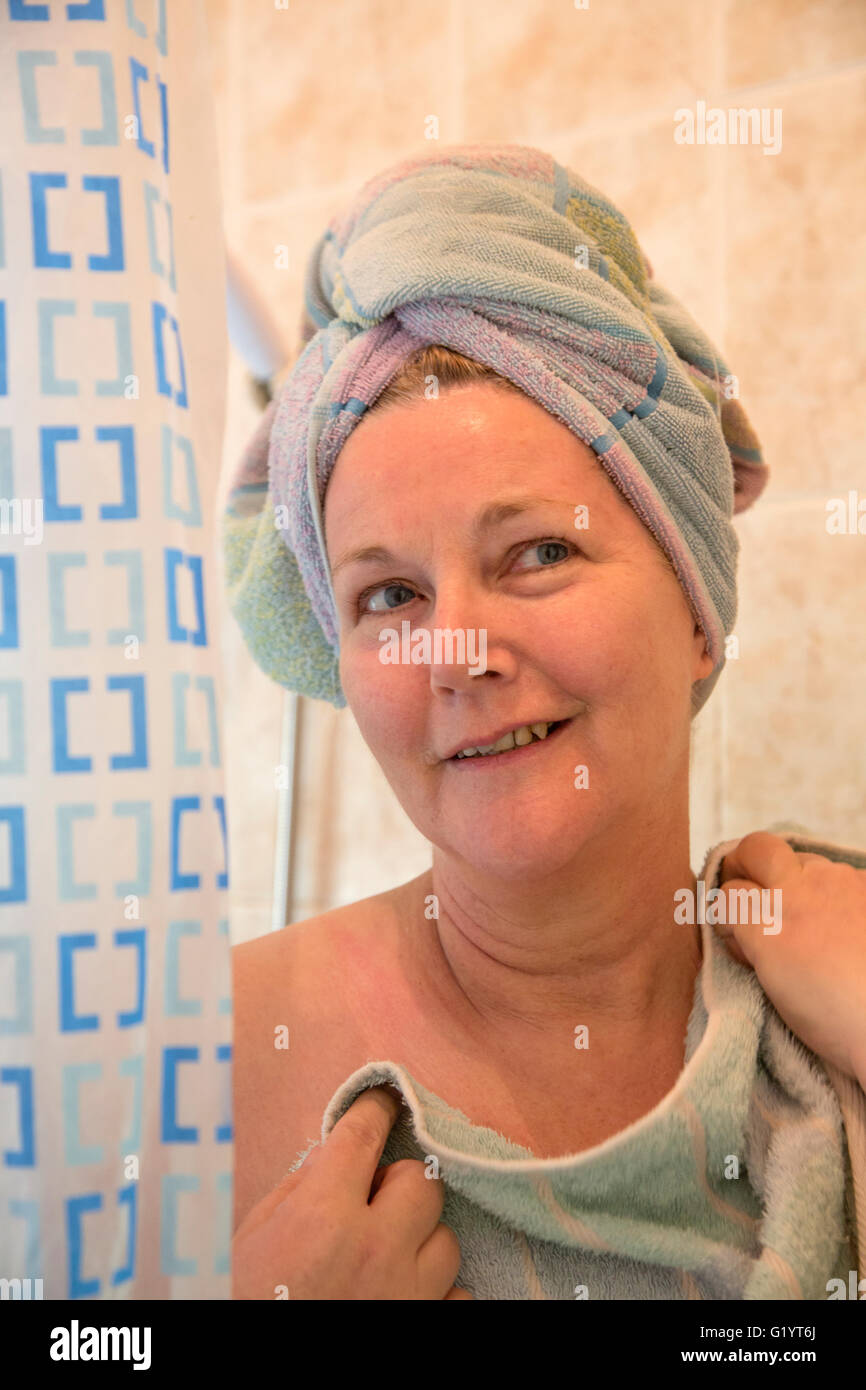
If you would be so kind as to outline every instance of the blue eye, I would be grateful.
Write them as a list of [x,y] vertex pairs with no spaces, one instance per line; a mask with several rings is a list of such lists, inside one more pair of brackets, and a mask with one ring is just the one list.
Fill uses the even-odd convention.
[[364,600],[380,592],[391,590],[403,590],[407,592],[414,592],[410,587],[402,581],[391,581],[383,585],[364,591],[359,597],[357,603],[357,610],[359,614],[391,611],[401,605],[391,605],[379,610],[364,609],[362,605]]
[[[573,549],[568,543],[557,539],[545,539],[531,542],[523,549],[530,550],[538,550],[544,547],[559,547],[566,550]],[[558,559],[555,563],[559,563]],[[551,567],[546,565],[544,567]]]
[[[415,593],[413,586],[403,581],[388,581],[387,583],[369,588],[361,593],[356,600],[356,616],[360,617],[394,611],[403,605],[389,605],[382,609],[375,610],[363,608],[364,602],[380,592],[391,590],[404,590],[411,593]],[[578,550],[572,543],[558,538],[540,538],[524,544],[519,549],[518,554],[544,547],[558,547],[567,553],[553,560],[553,564],[541,565],[537,568],[551,568],[568,558],[568,553],[577,554]]]

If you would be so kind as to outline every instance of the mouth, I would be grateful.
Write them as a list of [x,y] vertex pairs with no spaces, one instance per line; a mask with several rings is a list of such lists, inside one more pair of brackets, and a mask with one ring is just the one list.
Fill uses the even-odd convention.
[[552,741],[556,741],[564,729],[573,723],[576,716],[550,723],[545,737],[533,736],[529,742],[497,752],[481,753],[477,752],[471,755],[458,753],[445,760],[446,764],[464,770],[471,768],[476,770],[494,765],[501,766],[512,763],[518,759],[523,761],[539,756],[544,748]]

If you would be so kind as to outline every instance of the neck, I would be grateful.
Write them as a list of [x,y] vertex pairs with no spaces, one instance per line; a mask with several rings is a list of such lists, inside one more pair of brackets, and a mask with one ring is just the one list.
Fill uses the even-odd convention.
[[[677,829],[666,823],[653,834],[644,828],[633,836],[611,835],[606,844],[588,843],[570,863],[538,877],[504,882],[435,849],[432,869],[407,885],[416,959],[418,949],[425,980],[432,983],[447,1013],[485,1043],[518,1049],[573,1034],[577,1025],[586,1024],[590,1042],[603,1043],[595,1056],[627,1055],[664,1036],[678,1046],[684,1036],[701,961],[700,927],[678,925],[674,920],[676,890],[697,887],[689,862],[687,813]],[[437,898],[439,918],[427,921],[424,907],[431,893]]]

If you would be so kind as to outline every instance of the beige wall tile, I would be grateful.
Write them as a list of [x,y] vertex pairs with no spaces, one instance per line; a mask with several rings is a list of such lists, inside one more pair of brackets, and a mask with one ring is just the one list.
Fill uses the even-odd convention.
[[243,196],[250,200],[273,199],[291,192],[362,178],[365,167],[373,174],[425,139],[425,120],[430,114],[440,117],[440,140],[457,139],[451,115],[451,82],[448,58],[448,6],[385,0],[292,0],[286,10],[255,0],[243,0],[242,48],[236,59],[242,66],[244,102],[236,116],[243,128]]
[[727,172],[729,309],[728,338],[745,397],[754,402],[754,420],[777,486],[788,488],[840,487],[862,475],[866,370],[866,282],[863,271],[863,225],[866,202],[866,142],[863,137],[866,102],[866,69],[846,76],[764,93],[762,104],[783,109],[783,144],[779,155],[765,156],[755,147],[717,147]]
[[741,538],[738,632],[741,656],[726,668],[728,735],[725,775],[724,835],[741,835],[778,820],[792,820],[842,843],[866,845],[866,741],[863,734],[863,674],[866,669],[866,626],[863,622],[863,595],[866,591],[866,535],[828,535],[825,497],[808,502],[769,505],[760,500],[738,522]]
[[303,304],[304,275],[308,256],[318,238],[325,230],[330,219],[348,197],[348,191],[341,196],[313,196],[302,199],[284,199],[265,208],[241,212],[236,219],[232,248],[261,298],[277,320],[294,358],[301,346],[300,321]]
[[719,214],[720,170],[709,147],[677,145],[673,140],[674,121],[672,116],[649,123],[643,129],[608,133],[589,139],[560,139],[551,154],[589,182],[616,205],[630,221],[641,246],[651,261],[655,277],[678,297],[710,336],[721,337],[725,318],[725,294],[722,220]]
[[544,145],[545,133],[599,128],[623,118],[688,103],[716,80],[720,49],[711,42],[717,23],[715,7],[674,0],[628,0],[628,4],[592,0],[588,9],[577,9],[566,0],[464,0],[464,137],[468,140],[513,140]]
[[834,66],[866,59],[866,4],[859,0],[731,0],[724,13],[726,62],[725,81],[731,87],[816,74]]
[[227,192],[227,178],[231,128],[232,96],[230,89],[231,72],[230,15],[231,0],[205,0],[204,10],[209,42],[211,68],[216,118],[221,178],[224,198]]

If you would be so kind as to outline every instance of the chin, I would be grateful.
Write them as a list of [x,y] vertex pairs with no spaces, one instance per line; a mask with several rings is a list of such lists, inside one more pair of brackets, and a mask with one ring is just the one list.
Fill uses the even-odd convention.
[[486,824],[476,818],[463,835],[454,835],[459,828],[452,823],[443,828],[441,824],[420,826],[421,833],[442,851],[465,861],[480,872],[488,873],[505,882],[520,882],[557,873],[567,868],[581,848],[582,840],[572,820],[569,825],[569,837],[564,839],[562,824],[551,824],[546,833],[536,826],[529,830],[522,816],[508,824]]

